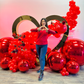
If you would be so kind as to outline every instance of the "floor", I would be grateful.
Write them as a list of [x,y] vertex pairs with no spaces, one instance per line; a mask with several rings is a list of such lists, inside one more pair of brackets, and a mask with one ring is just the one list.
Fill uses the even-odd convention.
[[45,66],[44,76],[42,81],[38,81],[38,79],[39,73],[35,72],[40,68],[40,66],[36,66],[36,68],[34,69],[30,69],[25,73],[20,72],[20,71],[13,73],[12,71],[8,70],[3,70],[0,66],[0,84],[31,84],[29,83],[34,84],[84,84],[84,66],[81,66],[80,68],[80,72],[79,70],[78,74],[75,75],[63,76],[59,73],[55,72],[52,71],[49,67]]

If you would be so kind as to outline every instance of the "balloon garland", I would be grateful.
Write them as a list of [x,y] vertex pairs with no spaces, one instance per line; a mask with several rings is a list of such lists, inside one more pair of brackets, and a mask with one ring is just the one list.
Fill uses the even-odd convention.
[[68,23],[70,27],[70,31],[71,30],[76,27],[77,23],[76,18],[77,20],[79,13],[80,15],[80,7],[78,5],[77,7],[75,3],[77,3],[73,0],[72,0],[70,1],[69,2],[69,6],[70,6],[69,10],[66,14],[66,16],[65,16]]

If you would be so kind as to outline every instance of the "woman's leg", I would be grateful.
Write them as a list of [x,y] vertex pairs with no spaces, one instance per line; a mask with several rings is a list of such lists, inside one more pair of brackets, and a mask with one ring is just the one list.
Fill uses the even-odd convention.
[[47,50],[47,46],[49,45],[45,44],[47,45],[41,45],[40,56],[40,65],[42,70],[44,70],[45,62],[45,57]]
[[39,56],[40,59],[40,45],[35,44],[37,45],[36,46],[37,53]]
[[39,60],[40,66],[41,68],[41,64],[40,61],[41,63],[40,59],[40,55],[41,45],[37,45],[36,43],[36,48],[38,56],[39,56]]

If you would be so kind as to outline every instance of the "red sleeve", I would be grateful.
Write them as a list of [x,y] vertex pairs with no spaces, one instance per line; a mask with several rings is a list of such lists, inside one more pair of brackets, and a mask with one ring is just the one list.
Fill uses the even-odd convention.
[[32,32],[37,32],[38,31],[37,28],[39,27],[32,29],[29,30]]
[[48,32],[48,34],[55,34],[57,33],[53,30],[49,29]]

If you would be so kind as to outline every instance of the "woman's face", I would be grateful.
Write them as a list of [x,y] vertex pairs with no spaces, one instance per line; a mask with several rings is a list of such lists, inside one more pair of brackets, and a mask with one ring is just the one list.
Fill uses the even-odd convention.
[[46,24],[45,20],[42,20],[42,25],[46,25]]

